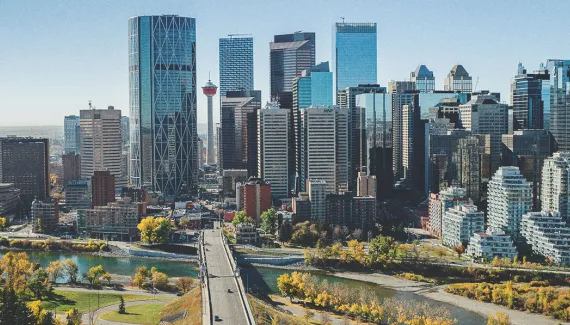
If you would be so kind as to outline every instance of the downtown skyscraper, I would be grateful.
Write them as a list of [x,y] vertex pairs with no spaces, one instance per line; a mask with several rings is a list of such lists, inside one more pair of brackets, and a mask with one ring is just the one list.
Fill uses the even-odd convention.
[[136,186],[146,185],[150,190],[159,191],[166,195],[182,195],[190,193],[197,186],[198,158],[196,67],[196,19],[171,15],[161,16],[140,16],[129,19],[129,98],[131,125],[131,183]]
[[240,35],[232,35],[228,37],[219,39],[219,63],[220,83],[219,92],[220,96],[225,96],[227,91],[250,90],[254,90],[254,70],[253,47],[253,38]]
[[281,108],[288,109],[292,109],[293,93],[293,85],[296,77],[300,76],[303,71],[312,67],[315,65],[315,33],[301,32],[297,32],[292,34],[274,35],[274,41],[270,43],[270,98],[279,102]]
[[377,23],[343,23],[336,23],[334,27],[333,50],[333,60],[335,76],[335,83],[336,91],[355,86],[359,84],[375,84],[377,80]]

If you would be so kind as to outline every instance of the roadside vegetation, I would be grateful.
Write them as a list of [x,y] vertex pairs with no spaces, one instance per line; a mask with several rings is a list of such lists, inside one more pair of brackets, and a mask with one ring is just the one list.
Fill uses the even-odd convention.
[[167,320],[179,317],[182,312],[187,311],[187,315],[185,318],[172,322],[173,325],[199,325],[203,322],[201,318],[202,312],[202,302],[201,289],[199,285],[196,285],[183,296],[177,299],[164,307],[160,313],[160,319]]
[[405,325],[428,324],[450,325],[457,324],[456,320],[450,318],[449,311],[426,304],[407,301],[400,301],[393,299],[385,299],[381,301],[370,290],[360,289],[355,289],[340,283],[330,283],[326,281],[321,281],[307,273],[294,272],[290,274],[285,273],[278,277],[278,288],[282,295],[305,305],[309,305],[318,309],[342,315],[348,315],[349,317],[378,324],[393,324],[393,320],[397,319],[399,324]]

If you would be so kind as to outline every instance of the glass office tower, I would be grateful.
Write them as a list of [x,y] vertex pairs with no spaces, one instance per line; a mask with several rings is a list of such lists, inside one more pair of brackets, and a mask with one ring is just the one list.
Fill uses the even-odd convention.
[[357,86],[359,84],[375,84],[377,80],[377,23],[335,23],[335,34],[333,40],[333,58],[335,70],[335,86],[337,91],[349,87]]
[[183,196],[192,192],[195,187],[198,169],[198,141],[196,119],[196,19],[170,15],[162,16],[140,16],[129,19],[129,98],[131,126],[131,183],[136,186],[146,186],[149,190],[162,192],[164,196]]
[[550,91],[549,121],[550,119],[549,127],[556,143],[556,151],[570,151],[570,114],[567,113],[570,112],[570,60],[549,59],[546,65],[550,78]]
[[80,117],[75,115],[64,116],[64,151],[67,155],[67,153],[80,153]]
[[219,86],[220,96],[225,96],[227,91],[248,90],[254,90],[253,37],[242,37],[229,35],[231,37],[219,39],[219,60],[220,82]]

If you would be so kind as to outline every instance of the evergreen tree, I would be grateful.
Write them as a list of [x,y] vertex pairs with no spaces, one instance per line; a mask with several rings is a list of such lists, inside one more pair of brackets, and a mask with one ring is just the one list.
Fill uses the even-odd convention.
[[35,325],[35,321],[33,316],[30,310],[26,304],[21,299],[20,301],[14,291],[9,289],[5,289],[2,293],[2,303],[0,306],[0,325]]
[[56,325],[54,315],[52,312],[48,311],[43,315],[39,324],[40,325]]
[[123,298],[121,294],[120,299],[119,310],[119,314],[124,314],[126,313],[125,304],[124,298]]

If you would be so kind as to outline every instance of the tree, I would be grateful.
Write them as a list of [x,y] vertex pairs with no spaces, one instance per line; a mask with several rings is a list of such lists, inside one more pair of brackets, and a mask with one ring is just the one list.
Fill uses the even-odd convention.
[[108,282],[107,283],[109,286],[111,283],[112,277],[110,273],[109,272],[105,272],[100,278]]
[[179,221],[178,226],[183,229],[188,229],[188,228],[190,224],[190,220],[186,217],[182,217]]
[[458,258],[461,258],[461,255],[465,252],[465,248],[463,244],[458,245],[460,246],[453,246],[452,249],[456,254],[457,252]]
[[236,227],[240,224],[246,223],[250,223],[248,222],[253,220],[253,219],[248,217],[245,212],[244,210],[236,212],[236,213],[232,221],[233,226]]
[[508,315],[504,313],[500,312],[497,312],[493,314],[488,316],[488,318],[487,325],[512,325],[512,323]]
[[63,270],[65,274],[69,279],[69,283],[76,283],[79,270],[77,263],[74,260],[70,259],[66,259],[63,263]]
[[278,234],[278,238],[280,242],[287,242],[291,240],[291,237],[293,232],[293,228],[289,220],[285,220],[279,229]]
[[72,308],[65,313],[67,321],[67,325],[81,325],[82,319],[82,314],[76,308]]
[[136,268],[136,270],[135,274],[133,278],[133,283],[138,286],[139,289],[144,287],[143,286],[147,283],[147,278],[151,276],[150,270],[145,266],[140,266]]
[[261,229],[270,234],[275,234],[275,233],[277,229],[277,215],[276,211],[272,208],[262,213],[260,219],[261,217],[262,222]]
[[91,284],[99,284],[100,282],[99,280],[102,275],[106,273],[106,272],[101,264],[97,266],[91,267],[88,272],[83,275],[89,282]]
[[140,232],[141,240],[142,242],[151,244],[158,243],[163,243],[167,241],[171,230],[171,225],[167,218],[161,217],[146,217],[140,221],[137,227]]
[[49,280],[49,276],[47,272],[42,268],[38,268],[40,269],[35,270],[30,278],[27,283],[29,290],[35,295],[36,299],[41,300],[43,297],[48,295],[51,291],[51,284]]
[[352,233],[351,237],[356,240],[361,241],[363,233],[361,229],[355,229]]
[[165,273],[157,271],[154,267],[151,270],[151,276],[153,287],[164,291],[169,288],[168,281],[168,277]]
[[56,261],[51,261],[49,265],[46,269],[46,271],[50,277],[52,282],[56,283],[58,279],[64,275],[64,261],[58,260],[54,260]]
[[120,298],[120,302],[118,312],[120,314],[124,314],[126,313],[125,302],[123,297],[121,294]]
[[2,217],[0,217],[0,230],[4,230],[5,229],[7,225],[7,221],[6,218]]
[[171,229],[171,225],[168,219],[163,217],[160,217],[155,219],[155,227],[153,230],[153,235],[151,244],[152,243],[164,243],[168,240]]
[[192,278],[188,277],[181,277],[176,280],[176,286],[178,289],[179,290],[184,293],[188,292],[192,287],[194,282]]
[[35,325],[37,324],[31,311],[23,300],[18,297],[15,291],[10,288],[6,288],[6,289],[2,291],[2,304],[0,304],[0,324],[5,325]]
[[384,264],[390,261],[395,255],[397,245],[393,237],[385,236],[379,236],[370,240],[369,246],[368,263],[372,264],[377,263]]
[[288,273],[284,273],[277,278],[277,285],[279,290],[284,297],[289,297],[290,301],[291,301],[294,296],[294,288],[292,280],[292,278]]
[[304,320],[305,318],[306,324],[310,324],[310,321],[314,314],[309,308],[305,308],[305,309],[303,316]]
[[17,295],[22,294],[26,290],[27,284],[26,278],[33,272],[33,268],[26,253],[21,252],[17,253],[10,251],[4,255],[0,268],[4,270],[5,278],[5,287],[14,290]]

